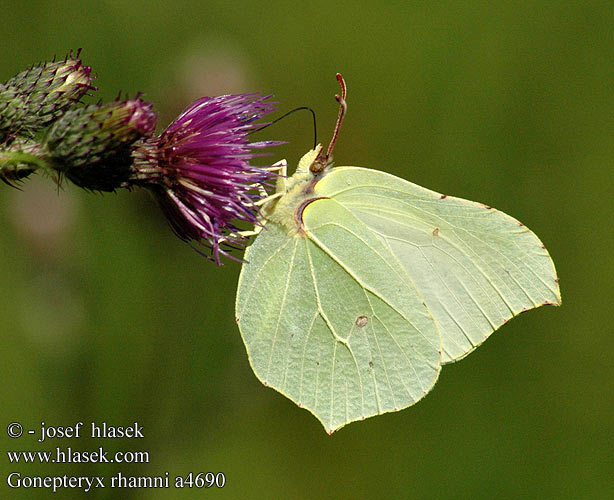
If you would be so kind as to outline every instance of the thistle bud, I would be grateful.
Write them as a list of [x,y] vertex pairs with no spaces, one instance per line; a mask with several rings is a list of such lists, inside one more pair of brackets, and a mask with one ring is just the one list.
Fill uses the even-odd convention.
[[68,109],[77,102],[91,89],[95,89],[91,84],[94,78],[90,76],[91,68],[83,65],[79,59],[72,57],[72,53],[62,61],[51,62],[32,67],[20,73],[0,86],[0,141],[18,135],[31,136],[57,119]]
[[23,124],[24,118],[27,114],[26,104],[22,98],[17,94],[16,90],[0,84],[0,143],[6,142],[12,134],[16,136],[15,131],[23,128]]
[[152,135],[155,125],[156,117],[151,104],[143,101],[138,96],[133,99],[102,104],[94,104],[68,111],[52,125],[44,140],[53,168],[79,186],[89,190],[111,191],[124,186],[133,172],[132,163],[132,152],[134,143]]

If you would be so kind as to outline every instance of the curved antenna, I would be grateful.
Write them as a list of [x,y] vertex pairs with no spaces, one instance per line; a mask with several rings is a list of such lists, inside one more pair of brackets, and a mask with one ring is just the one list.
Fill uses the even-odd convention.
[[315,149],[317,142],[317,137],[316,116],[315,111],[311,108],[306,106],[302,106],[294,109],[286,113],[274,120],[266,124],[259,128],[250,131],[246,134],[249,135],[261,131],[285,118],[294,113],[301,110],[305,110],[309,111],[312,115],[313,122],[314,140],[314,144],[313,148]]
[[341,74],[337,72],[336,77],[341,89],[341,95],[336,94],[335,98],[339,104],[339,111],[333,135],[325,154],[322,149],[310,167],[310,171],[313,173],[318,173],[323,171],[330,162],[332,158],[332,153],[339,135],[340,129],[347,111],[347,101],[346,103],[347,88],[346,84]]

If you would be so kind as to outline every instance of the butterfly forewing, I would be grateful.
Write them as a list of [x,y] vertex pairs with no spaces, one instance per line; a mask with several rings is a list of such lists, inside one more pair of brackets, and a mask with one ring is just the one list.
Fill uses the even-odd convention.
[[332,198],[348,210],[368,228],[404,268],[426,303],[441,332],[444,362],[455,361],[468,354],[502,324],[518,313],[545,304],[560,304],[558,281],[552,260],[540,240],[522,224],[510,216],[482,204],[439,194],[383,172],[355,167],[338,167],[316,184],[316,195]]

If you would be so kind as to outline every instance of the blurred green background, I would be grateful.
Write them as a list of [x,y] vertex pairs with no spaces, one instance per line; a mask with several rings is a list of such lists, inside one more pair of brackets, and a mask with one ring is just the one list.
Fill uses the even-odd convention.
[[[98,74],[96,98],[113,99],[120,91],[133,95],[140,90],[155,104],[164,127],[195,97],[236,92],[274,92],[282,111],[307,104],[317,110],[320,140],[327,142],[337,112],[335,71],[342,72],[348,84],[349,113],[335,155],[336,164],[372,166],[435,190],[492,205],[524,222],[540,236],[554,258],[561,281],[563,306],[541,308],[515,318],[464,361],[445,367],[433,392],[413,408],[351,424],[329,437],[313,416],[259,383],[252,373],[234,319],[234,297],[240,265],[230,262],[218,269],[175,238],[148,193],[87,194],[70,185],[60,192],[49,179],[33,177],[19,191],[0,185],[0,405],[2,498],[51,498],[49,490],[9,490],[5,478],[11,470],[27,475],[153,475],[222,470],[228,481],[222,490],[73,490],[63,490],[52,498],[143,499],[233,498],[242,499],[487,498],[614,499],[614,387],[612,308],[614,270],[611,196],[614,186],[614,8],[611,2],[406,1],[376,2],[128,1],[63,2],[3,0],[0,82],[34,63],[82,46],[82,60]],[[37,444],[31,436],[10,440],[4,429],[13,420],[35,430],[42,420],[51,425],[74,425],[76,421],[143,425],[145,439],[108,441],[62,440]],[[10,465],[4,450],[49,450],[58,445],[75,449],[149,450],[149,464]],[[312,143],[311,117],[297,113],[261,135],[292,142],[274,152],[294,165]]]

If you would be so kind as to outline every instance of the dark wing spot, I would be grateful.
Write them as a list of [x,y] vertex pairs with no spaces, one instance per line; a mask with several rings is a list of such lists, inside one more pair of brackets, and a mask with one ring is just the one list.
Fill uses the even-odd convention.
[[360,315],[362,316],[358,316],[355,322],[355,325],[360,328],[362,328],[367,325],[368,321],[368,319],[366,316]]
[[443,194],[440,196],[440,199],[444,199],[447,198],[447,195]]
[[373,361],[369,361],[369,366],[372,370],[374,368],[374,364]]
[[439,228],[435,228],[432,233],[434,237],[438,237],[440,233],[440,229]]

